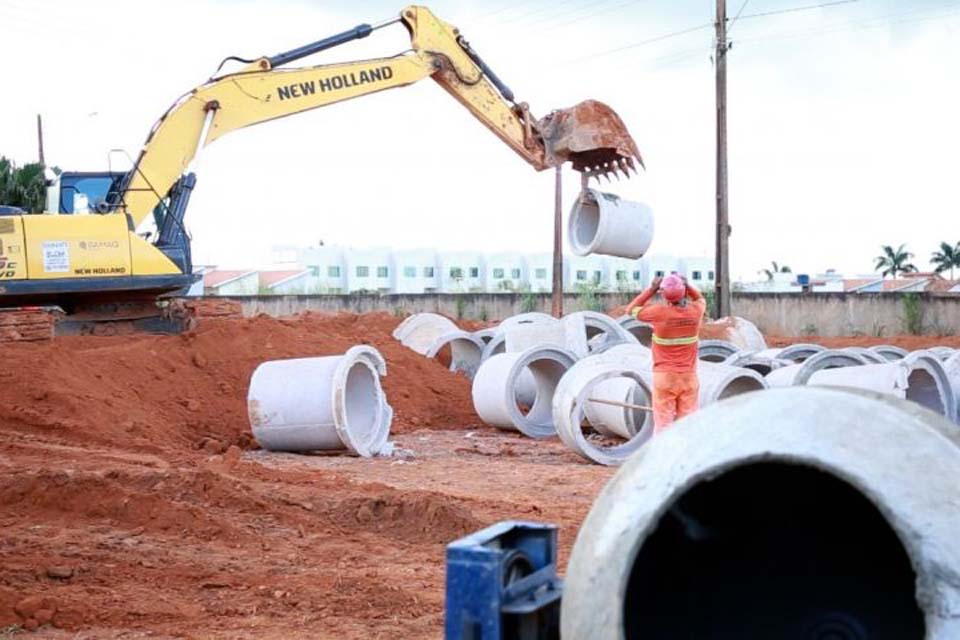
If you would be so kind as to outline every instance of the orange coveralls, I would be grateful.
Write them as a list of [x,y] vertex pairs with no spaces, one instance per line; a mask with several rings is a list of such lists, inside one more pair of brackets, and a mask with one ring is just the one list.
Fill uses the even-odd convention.
[[698,410],[699,383],[697,375],[699,329],[705,310],[705,301],[699,290],[688,284],[686,291],[688,298],[685,304],[647,304],[657,291],[649,288],[636,297],[627,308],[627,312],[639,320],[651,324],[653,328],[652,350],[653,360],[653,402],[655,434],[662,432],[676,419]]

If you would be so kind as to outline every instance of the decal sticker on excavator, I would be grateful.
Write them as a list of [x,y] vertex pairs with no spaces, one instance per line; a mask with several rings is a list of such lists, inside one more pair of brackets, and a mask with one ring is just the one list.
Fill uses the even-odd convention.
[[51,273],[68,273],[70,269],[69,244],[67,241],[44,241],[41,247],[44,272]]
[[299,98],[319,92],[324,93],[369,83],[382,81],[391,79],[394,75],[392,67],[388,66],[341,74],[314,81],[301,82],[278,87],[277,93],[280,100]]
[[16,276],[17,263],[12,261],[8,261],[8,257],[0,256],[0,279],[8,279]]

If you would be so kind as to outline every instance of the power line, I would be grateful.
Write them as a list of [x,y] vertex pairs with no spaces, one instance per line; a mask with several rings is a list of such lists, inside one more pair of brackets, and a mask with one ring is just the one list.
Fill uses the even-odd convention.
[[740,17],[743,11],[749,2],[749,0],[744,0],[744,1],[734,18],[731,22],[727,30],[729,34],[729,32]]
[[590,19],[599,15],[624,7],[628,5],[634,4],[645,0],[628,0],[628,1],[609,7],[604,8],[589,14],[574,17],[574,18],[561,23],[549,26],[546,30],[551,30],[563,27],[586,19]]
[[747,19],[777,15],[833,6],[858,2],[860,0],[833,0],[835,1],[818,4],[796,7],[784,9],[751,14],[745,15],[740,18]]
[[[601,13],[610,8],[610,7],[592,10],[590,9],[616,0],[597,0],[578,7],[574,7],[569,10],[561,12],[547,19],[546,24],[550,29],[558,25],[550,25],[549,23],[561,18],[568,18],[570,19],[564,23],[574,22],[598,13]],[[573,13],[574,18],[569,18]]]
[[654,37],[612,49],[567,61],[567,63],[574,63],[605,56],[626,50],[640,47],[701,30],[712,27],[713,23],[707,23]]

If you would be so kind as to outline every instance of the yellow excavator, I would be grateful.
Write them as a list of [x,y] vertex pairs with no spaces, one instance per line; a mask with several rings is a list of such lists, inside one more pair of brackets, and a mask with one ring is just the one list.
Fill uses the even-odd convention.
[[[183,321],[184,313],[169,301],[199,279],[193,272],[190,241],[183,219],[197,179],[191,167],[201,150],[218,138],[237,129],[408,84],[431,76],[490,130],[538,171],[570,161],[574,169],[590,176],[631,173],[641,159],[635,143],[617,113],[598,101],[588,101],[535,118],[469,45],[459,30],[420,6],[408,6],[395,18],[376,24],[366,24],[280,54],[252,59],[226,58],[213,78],[180,97],[153,127],[131,171],[62,173],[48,183],[47,213],[30,215],[3,207],[0,214],[0,307],[57,306],[64,314],[58,333],[87,332],[91,326],[104,321],[129,321],[147,330],[175,330]],[[398,22],[410,32],[411,50],[391,57],[290,69],[284,65],[359,38]],[[156,232],[144,233],[140,226],[152,216]],[[237,71],[222,72],[225,63],[242,64]]]

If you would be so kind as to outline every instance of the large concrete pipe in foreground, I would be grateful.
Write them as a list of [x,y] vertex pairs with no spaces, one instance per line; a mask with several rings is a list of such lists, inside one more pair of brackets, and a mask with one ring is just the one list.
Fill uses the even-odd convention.
[[[485,423],[502,429],[515,430],[533,438],[543,438],[557,435],[550,409],[554,392],[564,374],[576,361],[575,355],[556,347],[535,347],[521,353],[504,353],[493,355],[482,363],[473,380],[472,391],[473,405],[478,415]],[[531,374],[536,385],[535,400],[526,412],[519,406],[518,393],[523,392],[522,382],[526,371]]]
[[875,394],[804,386],[751,394],[712,406],[681,421],[630,458],[603,490],[580,528],[568,563],[561,609],[561,636],[566,640],[610,639],[755,638],[814,640],[955,640],[960,637],[960,513],[955,492],[960,483],[960,450],[948,432],[954,428],[941,417],[904,401]]
[[823,369],[865,365],[869,363],[864,357],[856,353],[839,350],[824,350],[808,358],[801,364],[790,365],[772,371],[765,377],[770,387],[779,387],[798,386],[806,384],[812,374]]
[[380,384],[380,376],[386,375],[385,360],[373,347],[355,346],[341,356],[334,356],[268,361],[259,365],[252,375],[247,398],[248,414],[253,435],[262,448],[273,451],[347,450],[364,457],[376,455],[387,441],[393,413]]
[[594,189],[585,189],[572,207],[568,221],[568,238],[574,255],[583,256],[596,253],[634,259],[642,257],[649,248],[653,238],[654,224],[652,210],[645,204],[625,200],[615,195],[601,192]]

